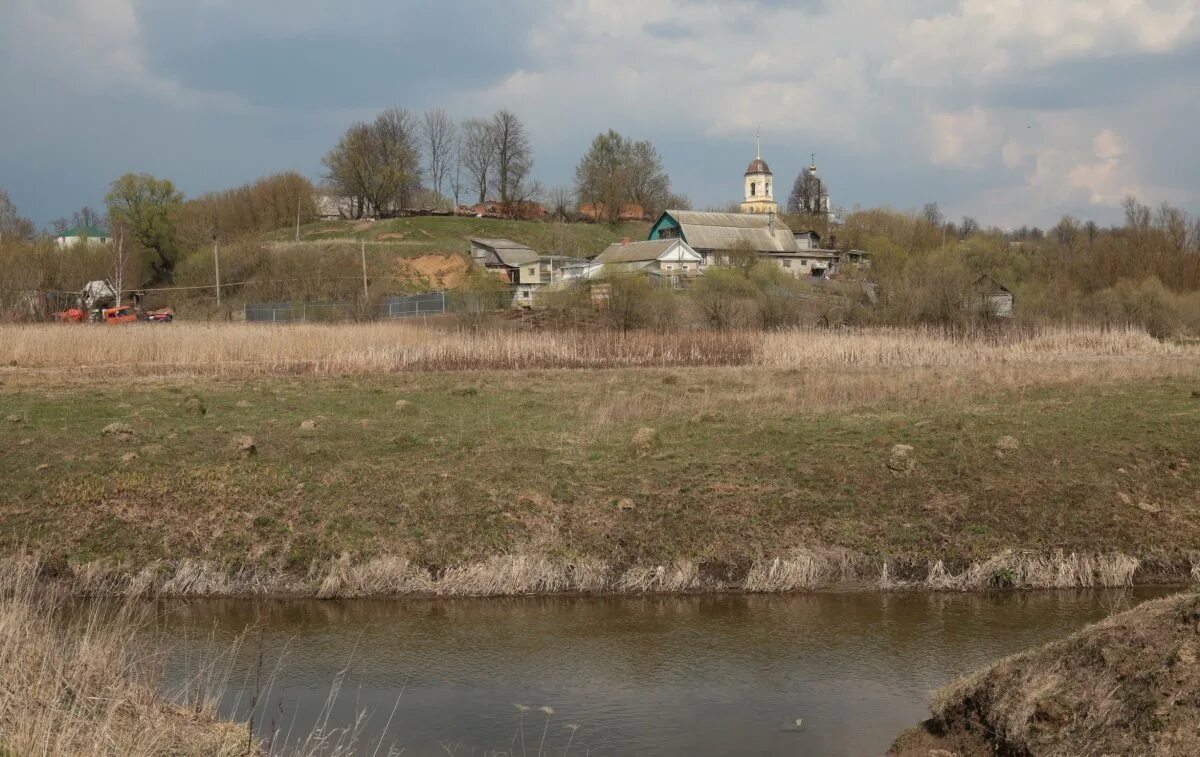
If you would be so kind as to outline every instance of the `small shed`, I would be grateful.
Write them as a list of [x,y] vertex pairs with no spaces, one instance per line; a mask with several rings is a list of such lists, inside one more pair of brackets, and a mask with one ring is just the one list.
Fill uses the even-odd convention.
[[1013,316],[1014,298],[1013,292],[999,282],[990,275],[985,274],[974,282],[964,303],[965,308],[977,311],[990,317],[1003,318],[1009,318]]

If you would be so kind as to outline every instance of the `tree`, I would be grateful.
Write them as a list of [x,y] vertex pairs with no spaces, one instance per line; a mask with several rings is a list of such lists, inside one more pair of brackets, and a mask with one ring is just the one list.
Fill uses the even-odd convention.
[[497,149],[494,132],[491,123],[482,119],[468,119],[463,122],[459,154],[461,164],[473,181],[473,185],[478,191],[478,203],[485,203],[487,191],[490,185],[491,175],[496,163]]
[[630,141],[612,129],[596,136],[576,169],[576,191],[581,203],[591,205],[595,216],[611,223],[617,222],[624,208],[629,205],[639,206],[644,213],[655,215],[671,205],[670,181],[657,151],[650,141]]
[[961,238],[965,239],[980,231],[980,227],[977,221],[973,218],[969,216],[963,216],[958,232]]
[[169,180],[160,180],[148,174],[126,174],[111,183],[106,199],[110,218],[114,224],[122,224],[131,238],[153,252],[157,259],[150,263],[158,281],[169,284],[172,279],[177,255],[176,214],[182,204],[183,196]]
[[325,177],[335,191],[354,200],[355,218],[370,213],[386,216],[406,207],[420,183],[420,163],[414,119],[405,109],[390,108],[379,115],[372,124],[356,123],[349,128],[336,147],[325,156],[323,163],[327,170]]
[[437,196],[442,197],[442,186],[451,170],[454,159],[457,133],[457,126],[444,109],[438,108],[426,111],[423,115],[420,125],[431,188]]
[[495,188],[506,215],[512,216],[517,214],[522,205],[535,197],[541,188],[530,177],[533,164],[533,152],[524,123],[516,114],[507,109],[501,109],[492,118],[491,126],[495,147]]
[[626,190],[632,203],[641,207],[644,213],[656,215],[666,209],[670,193],[670,180],[662,164],[661,158],[650,141],[642,140],[631,144],[628,149],[626,180]]
[[1050,230],[1052,234],[1059,244],[1065,247],[1069,250],[1073,251],[1081,232],[1081,226],[1078,220],[1069,214],[1063,216],[1055,227]]
[[28,240],[34,235],[34,225],[32,221],[20,215],[5,190],[0,190],[0,242],[11,240]]
[[811,165],[803,169],[795,181],[786,206],[788,212],[795,213],[817,214],[825,212],[825,198],[827,194],[822,181],[816,174]]
[[626,161],[627,146],[623,137],[613,129],[597,135],[576,168],[575,189],[581,205],[589,205],[595,218],[602,218],[610,223],[616,223],[622,207],[627,200],[625,173],[628,169]]
[[447,176],[452,195],[455,209],[461,204],[461,199],[464,188],[464,182],[463,173],[464,169],[463,156],[463,137],[461,133],[456,132],[452,145],[452,162]]
[[927,202],[923,207],[921,214],[923,219],[935,228],[940,228],[943,224],[945,219],[939,208],[938,203],[934,202]]
[[564,220],[568,218],[571,212],[573,197],[572,192],[568,187],[553,187],[548,193],[547,197],[548,205],[548,210],[551,216],[559,220]]

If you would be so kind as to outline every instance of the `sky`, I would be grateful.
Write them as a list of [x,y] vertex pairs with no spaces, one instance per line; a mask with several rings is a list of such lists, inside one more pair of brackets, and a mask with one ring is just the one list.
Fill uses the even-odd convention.
[[525,118],[533,138],[536,177],[545,187],[570,186],[577,162],[596,133],[610,128],[657,145],[675,189],[701,208],[738,201],[758,130],[781,199],[812,154],[837,206],[912,210],[935,201],[952,220],[968,214],[988,226],[1053,225],[1065,212],[1104,223],[1119,220],[1124,196],[1200,211],[1200,0],[504,0],[500,2],[363,0],[0,0],[0,186],[39,226],[86,205],[101,206],[108,183],[129,170],[169,178],[188,196],[236,186],[273,172],[293,169],[319,180],[322,157],[351,123],[371,118],[385,107],[444,108],[457,118],[484,115],[506,106]]

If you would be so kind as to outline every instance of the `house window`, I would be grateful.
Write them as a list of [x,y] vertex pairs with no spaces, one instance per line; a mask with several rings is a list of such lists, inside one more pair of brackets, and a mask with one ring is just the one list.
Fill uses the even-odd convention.
[[751,181],[750,186],[750,196],[756,196],[756,183]]
[[770,196],[771,191],[770,187],[770,183],[769,181],[765,183],[765,194],[766,196]]
[[679,227],[664,227],[659,230],[658,235],[658,239],[672,239],[681,238],[681,233]]
[[786,268],[790,268],[791,266],[791,261],[787,259],[784,259],[781,261],[782,267]]

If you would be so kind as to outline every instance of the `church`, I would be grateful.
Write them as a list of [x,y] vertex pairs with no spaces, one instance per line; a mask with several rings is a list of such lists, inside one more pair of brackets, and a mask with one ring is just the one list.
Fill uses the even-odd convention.
[[767,163],[761,157],[761,137],[756,137],[756,158],[750,162],[744,175],[744,200],[741,204],[741,212],[747,214],[777,214],[779,210],[778,203],[774,200],[773,189],[773,175]]

